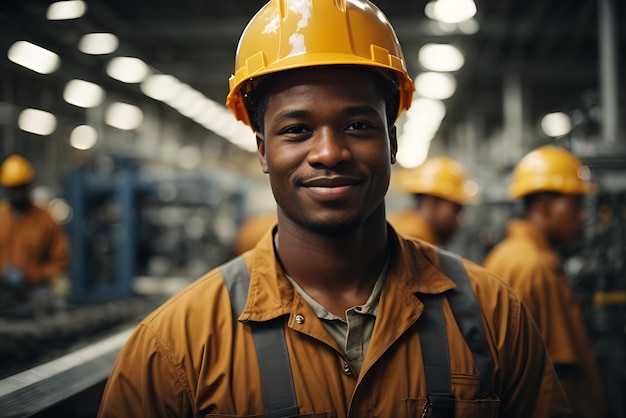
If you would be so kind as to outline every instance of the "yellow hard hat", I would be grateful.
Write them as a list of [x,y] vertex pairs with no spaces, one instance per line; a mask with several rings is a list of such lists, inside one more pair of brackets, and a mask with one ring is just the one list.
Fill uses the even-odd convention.
[[17,154],[13,154],[6,159],[0,168],[0,182],[3,187],[14,187],[28,184],[33,182],[35,174],[32,166],[29,161]]
[[241,36],[236,53],[234,74],[229,78],[230,90],[225,103],[238,119],[250,126],[250,119],[246,109],[244,100],[254,78],[286,70],[315,66],[344,64],[369,66],[383,70],[397,84],[399,92],[399,106],[397,116],[410,106],[415,85],[407,73],[402,50],[392,26],[380,10],[367,0],[321,0],[309,1],[283,0],[270,0],[250,21]]
[[589,181],[589,169],[572,153],[560,147],[547,145],[535,149],[522,158],[515,167],[512,174],[512,183],[509,189],[509,195],[516,199],[531,194],[541,192],[554,192],[566,194],[588,194],[596,192],[596,186]]
[[405,172],[400,181],[400,186],[403,191],[414,194],[425,194],[439,197],[453,202],[462,205],[477,201],[478,189],[476,182],[467,179],[465,170],[461,164],[451,158],[445,157],[434,157],[429,159],[419,166],[412,170]]

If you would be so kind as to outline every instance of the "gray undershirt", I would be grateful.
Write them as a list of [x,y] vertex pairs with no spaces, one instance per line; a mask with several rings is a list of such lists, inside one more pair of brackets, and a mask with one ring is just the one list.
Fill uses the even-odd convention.
[[290,276],[285,273],[287,278],[297,292],[311,307],[324,326],[343,351],[351,367],[359,375],[372,335],[381,293],[388,272],[389,258],[376,281],[371,294],[365,304],[352,307],[345,312],[345,320],[333,314],[307,294]]

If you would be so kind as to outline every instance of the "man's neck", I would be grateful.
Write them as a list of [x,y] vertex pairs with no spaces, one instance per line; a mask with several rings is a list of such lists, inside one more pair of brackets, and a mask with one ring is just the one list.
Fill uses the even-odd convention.
[[21,216],[25,214],[29,210],[32,205],[32,203],[30,202],[26,202],[18,204],[14,204],[12,201],[10,208],[11,206],[11,211],[14,215],[19,216]]
[[327,308],[336,305],[353,305],[365,302],[369,296],[376,280],[384,267],[388,254],[388,243],[387,226],[383,216],[377,225],[365,225],[353,232],[337,237],[328,237],[314,234],[294,226],[287,220],[279,220],[277,243],[277,253],[284,269],[302,288],[306,292]]

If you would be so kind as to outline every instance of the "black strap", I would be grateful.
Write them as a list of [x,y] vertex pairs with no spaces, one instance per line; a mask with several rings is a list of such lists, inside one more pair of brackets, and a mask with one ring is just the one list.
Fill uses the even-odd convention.
[[250,280],[248,271],[242,256],[238,256],[221,266],[220,269],[230,297],[233,317],[237,320],[243,311],[246,303]]
[[492,391],[491,383],[492,369],[481,311],[464,267],[458,256],[448,251],[437,248],[442,271],[456,283],[457,287],[448,291],[446,295],[457,323],[473,355],[480,377],[479,399],[489,395]]
[[[267,418],[277,418],[293,416],[298,414],[298,410],[291,367],[284,332],[284,322],[281,317],[271,321],[255,323],[250,323],[252,331],[260,369]],[[238,256],[220,267],[224,280],[230,296],[233,313],[233,318],[237,319],[245,307],[250,281],[248,272],[242,256]]]
[[454,417],[454,400],[451,390],[451,383],[450,378],[451,374],[446,329],[441,300],[441,295],[422,294],[420,298],[424,305],[424,310],[419,320],[419,330],[425,374],[426,387],[429,405],[433,418]]

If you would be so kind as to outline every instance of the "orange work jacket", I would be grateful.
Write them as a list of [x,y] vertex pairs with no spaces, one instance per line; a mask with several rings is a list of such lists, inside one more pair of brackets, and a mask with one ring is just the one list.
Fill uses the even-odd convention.
[[7,202],[0,202],[0,275],[6,264],[12,264],[21,270],[24,274],[27,285],[34,285],[40,283],[49,283],[56,277],[65,272],[69,264],[69,253],[67,236],[62,226],[57,223],[44,208],[33,205],[24,213],[18,216],[12,212],[10,206]]
[[415,209],[406,209],[392,214],[388,216],[388,221],[399,234],[409,237],[421,239],[435,246],[442,247],[442,243],[438,239],[431,225],[423,219]]
[[[108,380],[99,411],[99,417],[260,417],[264,415],[264,401],[258,363],[249,322],[266,321],[279,317],[285,317],[284,330],[300,416],[345,418],[384,417],[420,417],[426,402],[426,390],[419,334],[416,325],[424,308],[418,293],[439,294],[456,285],[441,272],[436,251],[426,244],[397,237],[390,228],[390,267],[381,295],[372,337],[359,376],[348,366],[346,357],[311,308],[290,285],[275,255],[272,235],[269,231],[254,249],[243,254],[250,276],[250,286],[245,307],[238,320],[233,318],[229,295],[219,269],[215,269],[176,295],[141,322],[122,349]],[[455,397],[455,416],[467,418],[509,417],[516,418],[571,417],[570,409],[536,326],[516,295],[506,285],[479,266],[465,260],[464,264],[480,304],[494,368],[492,377],[493,394],[486,399],[474,400],[479,389],[479,378],[473,357],[461,334],[445,297],[442,301],[450,354],[452,391]]]
[[509,223],[507,237],[488,254],[483,263],[486,268],[500,277],[510,284],[528,308],[539,327],[553,362],[560,372],[562,366],[566,367],[560,378],[576,417],[602,418],[605,412],[605,401],[600,377],[592,344],[587,332],[582,308],[562,269],[561,261],[558,256],[550,247],[547,239],[526,220],[514,220]]

